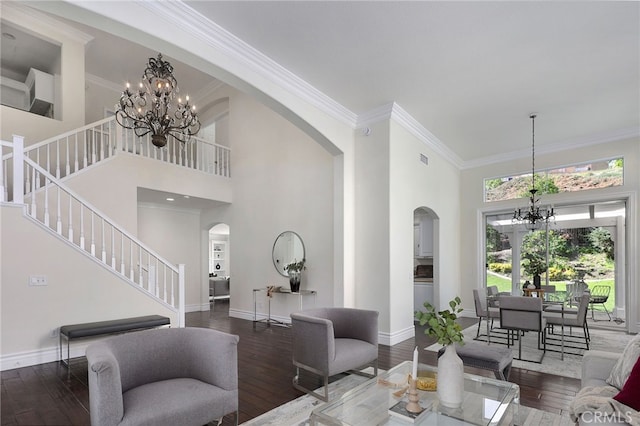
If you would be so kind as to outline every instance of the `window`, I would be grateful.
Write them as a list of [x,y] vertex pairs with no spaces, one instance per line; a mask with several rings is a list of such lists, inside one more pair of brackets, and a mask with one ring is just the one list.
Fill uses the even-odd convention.
[[[536,172],[536,189],[542,194],[570,192],[618,186],[623,186],[623,179],[624,163],[622,158],[616,158],[596,161],[553,169],[544,170]],[[485,179],[484,184],[485,202],[490,202],[528,197],[531,181],[531,173],[520,175]]]

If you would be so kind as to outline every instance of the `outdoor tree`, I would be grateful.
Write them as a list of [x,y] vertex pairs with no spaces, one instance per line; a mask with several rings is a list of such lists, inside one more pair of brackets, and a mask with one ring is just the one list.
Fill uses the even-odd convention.
[[614,244],[609,231],[602,227],[598,227],[593,229],[589,234],[588,238],[590,242],[593,249],[597,252],[605,253],[608,259],[613,260],[614,258]]

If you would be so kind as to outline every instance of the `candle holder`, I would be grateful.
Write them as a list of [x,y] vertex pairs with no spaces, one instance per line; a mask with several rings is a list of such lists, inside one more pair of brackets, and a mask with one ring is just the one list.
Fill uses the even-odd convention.
[[418,414],[422,412],[423,408],[419,403],[419,397],[417,389],[417,381],[411,377],[409,378],[408,401],[405,408],[409,413]]

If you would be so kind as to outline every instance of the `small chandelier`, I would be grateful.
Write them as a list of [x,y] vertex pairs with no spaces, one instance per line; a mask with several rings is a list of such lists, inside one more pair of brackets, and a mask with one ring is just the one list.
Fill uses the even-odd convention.
[[119,102],[116,106],[116,121],[125,128],[134,130],[135,134],[139,137],[152,133],[152,144],[161,149],[167,144],[167,134],[171,135],[184,144],[188,142],[191,136],[196,135],[200,129],[200,123],[195,110],[195,106],[189,105],[189,99],[187,95],[183,104],[181,97],[177,99],[177,105],[172,104],[179,90],[177,81],[173,75],[173,68],[170,63],[162,59],[162,55],[158,54],[158,58],[150,58],[137,91],[131,91],[128,83],[120,98]]
[[553,207],[550,209],[538,207],[539,199],[535,197],[538,191],[535,187],[535,121],[536,115],[531,113],[530,117],[532,121],[532,181],[529,199],[529,210],[523,211],[519,208],[514,211],[513,222],[519,222],[525,225],[528,229],[533,230],[537,229],[542,223],[548,223],[554,216],[554,212]]

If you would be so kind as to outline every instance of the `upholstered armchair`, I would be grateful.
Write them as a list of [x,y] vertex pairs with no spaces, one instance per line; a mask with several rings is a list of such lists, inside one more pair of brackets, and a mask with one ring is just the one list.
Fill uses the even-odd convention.
[[[329,377],[340,373],[347,372],[373,377],[377,376],[378,340],[378,312],[367,310],[348,308],[331,307],[308,310],[291,314],[292,324],[293,363],[296,368],[296,373],[292,383],[294,387],[324,401],[329,401],[328,384]],[[324,396],[301,385],[299,378],[301,369],[308,371],[323,378],[324,390]],[[371,364],[374,368],[373,375],[362,372],[358,369]]]
[[203,328],[166,328],[127,333],[91,344],[87,350],[91,426],[136,425],[188,425],[201,426],[234,412],[236,425],[238,419],[237,336]]

